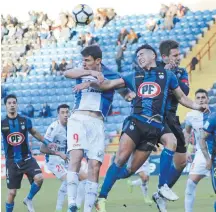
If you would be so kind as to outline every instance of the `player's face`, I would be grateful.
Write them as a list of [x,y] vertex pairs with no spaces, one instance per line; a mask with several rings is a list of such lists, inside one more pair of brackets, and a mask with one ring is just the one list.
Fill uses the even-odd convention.
[[17,104],[16,99],[12,98],[8,98],[10,99],[7,99],[6,106],[7,113],[11,113],[12,114],[17,112]]
[[171,64],[177,67],[178,66],[180,65],[181,60],[180,56],[180,52],[178,48],[176,49],[171,49],[170,52],[169,56],[165,56],[165,58],[163,58],[165,63],[167,64]]
[[207,104],[208,104],[209,99],[208,98],[206,94],[204,93],[197,93],[195,97],[195,102],[200,105]]
[[60,108],[58,116],[59,116],[59,119],[62,124],[66,124],[69,116],[70,114],[69,109],[67,108]]
[[149,64],[150,66],[152,62],[155,61],[155,55],[151,50],[147,49],[141,49],[137,54],[137,59],[138,63],[141,68],[145,68],[149,66]]
[[84,69],[89,70],[97,70],[95,71],[99,70],[99,67],[101,63],[101,59],[99,58],[95,60],[92,56],[86,56],[88,57],[83,57],[83,65]]

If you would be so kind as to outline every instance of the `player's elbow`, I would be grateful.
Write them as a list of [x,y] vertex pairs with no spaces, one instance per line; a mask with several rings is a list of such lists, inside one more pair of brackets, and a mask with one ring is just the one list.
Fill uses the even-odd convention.
[[64,72],[63,74],[67,79],[69,76],[69,70],[68,70]]

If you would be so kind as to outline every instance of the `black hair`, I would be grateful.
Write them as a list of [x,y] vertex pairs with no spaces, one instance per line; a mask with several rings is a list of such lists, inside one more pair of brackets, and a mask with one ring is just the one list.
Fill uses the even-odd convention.
[[66,104],[62,104],[58,106],[57,110],[58,114],[61,108],[66,108],[70,109],[70,106]]
[[208,92],[204,89],[201,88],[199,89],[195,92],[195,96],[197,93],[205,93],[208,98]]
[[4,99],[4,104],[6,105],[8,99],[11,98],[16,99],[16,103],[17,102],[17,98],[16,95],[12,94],[7,95]]
[[102,52],[99,46],[97,45],[92,45],[85,47],[81,52],[82,56],[86,57],[91,56],[95,59],[94,60],[98,59],[98,58],[102,59]]
[[172,49],[176,49],[179,48],[179,43],[177,41],[173,40],[165,40],[161,42],[159,48],[161,56],[164,55],[169,56],[170,52]]
[[137,48],[136,53],[135,51],[136,56],[138,52],[142,49],[146,49],[150,50],[154,52],[156,58],[157,58],[157,54],[154,48],[148,44],[145,44]]

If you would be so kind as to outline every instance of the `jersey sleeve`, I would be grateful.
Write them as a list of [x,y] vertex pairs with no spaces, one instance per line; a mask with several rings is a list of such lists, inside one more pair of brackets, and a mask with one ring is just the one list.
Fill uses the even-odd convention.
[[125,84],[125,87],[129,88],[130,90],[134,91],[134,89],[135,89],[133,84],[134,84],[135,73],[134,72],[120,77],[124,80]]
[[169,74],[170,72],[170,79],[169,84],[169,88],[172,90],[176,89],[179,85],[178,80],[174,73],[173,74],[170,70]]
[[55,132],[53,124],[51,124],[47,129],[46,133],[45,134],[44,138],[50,141],[50,142],[54,142],[55,136]]
[[27,130],[31,130],[33,126],[32,127],[32,123],[31,119],[27,118],[26,119]]
[[186,70],[187,69],[182,69],[182,72],[179,78],[179,85],[182,90],[185,94],[186,95],[190,94],[189,93],[189,85],[188,74]]
[[216,133],[216,113],[213,113],[205,123],[203,128],[204,130],[205,131],[212,134],[215,133]]

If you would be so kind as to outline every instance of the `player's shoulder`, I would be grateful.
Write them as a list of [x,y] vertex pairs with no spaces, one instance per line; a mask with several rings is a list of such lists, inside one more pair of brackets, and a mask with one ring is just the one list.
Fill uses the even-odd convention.
[[57,120],[53,121],[49,126],[49,128],[53,128],[54,129],[58,127],[59,125],[59,121]]
[[193,111],[189,111],[186,115],[186,117],[191,118],[196,117],[201,114],[197,111],[195,110],[191,110]]
[[104,65],[102,65],[102,71],[105,78],[108,79],[113,80],[111,79],[121,78],[121,75],[117,72],[112,70],[106,66]]
[[178,67],[177,70],[177,72],[182,73],[187,73],[187,71],[185,67]]
[[28,117],[24,115],[18,114],[17,118],[22,121],[30,121],[31,123],[31,119]]
[[211,113],[215,113],[216,111],[216,107],[210,106],[209,107],[209,108],[211,112]]
[[214,123],[216,123],[216,112],[211,113],[209,116],[209,120],[208,118],[209,122]]

